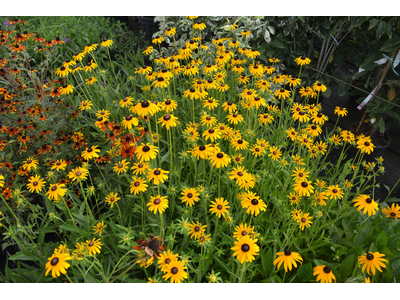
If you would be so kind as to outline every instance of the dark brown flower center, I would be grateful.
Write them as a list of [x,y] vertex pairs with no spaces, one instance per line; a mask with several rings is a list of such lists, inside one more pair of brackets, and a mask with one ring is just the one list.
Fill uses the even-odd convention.
[[301,218],[301,222],[304,223],[306,223],[307,219],[306,221],[306,218],[302,217],[304,218]]
[[175,275],[176,274],[177,274],[179,270],[178,269],[177,267],[173,267],[171,270],[171,273]]
[[241,250],[244,252],[248,252],[250,250],[250,246],[248,244],[244,244],[241,246]]
[[373,254],[369,252],[366,256],[367,260],[373,260],[374,259],[374,255]]
[[329,266],[325,266],[323,269],[324,273],[329,274],[331,272],[331,268]]
[[256,199],[252,199],[251,201],[252,205],[258,205],[259,201]]
[[53,190],[53,192],[57,190],[57,186],[53,186],[51,189],[52,192]]
[[199,232],[200,231],[200,227],[198,226],[197,225],[194,229],[194,231]]
[[162,118],[166,121],[167,121],[171,119],[171,116],[168,114],[167,114]]
[[127,122],[128,121],[132,120],[133,117],[130,115],[125,118]]
[[290,256],[291,255],[291,251],[288,249],[287,248],[284,252],[285,256]]
[[222,210],[223,206],[222,205],[218,205],[217,208],[218,210]]
[[87,245],[90,247],[92,247],[94,244],[94,242],[92,241]]
[[54,257],[51,261],[52,262],[50,262],[52,266],[56,266],[58,264],[59,260],[59,258],[58,257]]
[[139,181],[135,181],[134,184],[135,187],[137,187],[141,184],[140,183]]
[[187,196],[188,198],[192,198],[193,196],[193,194],[192,193],[188,193]]
[[161,203],[161,200],[158,198],[154,200],[154,204],[158,205],[159,204]]
[[146,147],[145,145],[142,149],[143,152],[146,152],[150,151],[150,147],[146,145]]
[[37,180],[36,182],[35,180],[32,184],[33,186],[37,186],[38,184]]
[[366,203],[371,204],[372,203],[372,199],[371,198],[367,198],[366,201]]
[[365,142],[364,145],[368,147],[370,144],[369,142]]
[[307,188],[308,187],[308,183],[306,182],[302,182],[301,185],[303,188]]
[[332,193],[337,193],[339,191],[336,189],[332,189]]
[[160,170],[156,170],[155,169],[154,174],[158,176],[159,174],[160,176],[161,172]]
[[141,105],[143,108],[149,107],[150,103],[149,102],[145,100],[145,101],[142,102]]
[[216,157],[220,159],[223,158],[223,153],[219,153],[215,156],[218,156]]

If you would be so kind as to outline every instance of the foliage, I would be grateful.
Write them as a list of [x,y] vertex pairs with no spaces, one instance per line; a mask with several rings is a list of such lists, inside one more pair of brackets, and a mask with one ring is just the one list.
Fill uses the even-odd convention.
[[[250,45],[252,40],[241,35],[243,28],[224,27],[207,41],[196,39],[203,33],[193,22],[186,38],[162,35],[171,47],[163,49],[156,38],[154,48],[148,47],[144,52],[150,55],[150,65],[145,65],[140,50],[120,56],[118,61],[110,60],[110,48],[116,47],[112,40],[93,40],[91,46],[83,41],[73,63],[70,55],[57,58],[64,45],[56,42],[37,53],[41,41],[35,41],[34,35],[17,36],[21,20],[2,31],[8,41],[1,44],[0,111],[2,115],[0,127],[1,166],[0,170],[2,250],[13,251],[9,261],[15,261],[17,266],[7,266],[0,279],[7,282],[160,282],[164,281],[205,282],[316,282],[315,270],[322,266],[339,282],[363,282],[369,275],[360,266],[359,259],[367,252],[384,254],[385,266],[372,277],[372,282],[394,282],[400,279],[400,267],[398,218],[400,214],[398,206],[389,209],[387,202],[399,202],[394,198],[374,200],[375,177],[384,172],[381,158],[367,165],[363,154],[373,150],[368,137],[356,136],[337,127],[331,132],[322,127],[327,120],[319,103],[326,86],[319,81],[308,86],[301,79],[308,62],[305,58],[291,56],[296,65],[294,77],[282,73],[282,62],[275,57],[268,57],[269,69],[259,60],[261,53]],[[296,252],[302,258],[289,271],[278,265],[276,258],[282,254],[288,256]],[[336,108],[337,118],[346,116],[346,109]],[[23,39],[24,51],[15,45],[16,37]],[[358,151],[356,157],[348,157],[350,147]],[[338,154],[333,162],[328,158],[334,153]],[[31,64],[35,57],[35,69]],[[55,269],[62,272],[53,275]]]

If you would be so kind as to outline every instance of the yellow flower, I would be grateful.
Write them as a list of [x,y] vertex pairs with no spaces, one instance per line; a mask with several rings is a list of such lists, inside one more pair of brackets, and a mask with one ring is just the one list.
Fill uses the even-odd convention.
[[260,252],[259,246],[255,243],[259,240],[258,239],[254,239],[254,240],[247,236],[242,236],[236,241],[235,242],[234,247],[231,248],[231,250],[235,251],[233,254],[234,257],[237,256],[238,261],[243,264],[245,262],[251,262],[255,260],[255,256],[260,254],[256,252]]

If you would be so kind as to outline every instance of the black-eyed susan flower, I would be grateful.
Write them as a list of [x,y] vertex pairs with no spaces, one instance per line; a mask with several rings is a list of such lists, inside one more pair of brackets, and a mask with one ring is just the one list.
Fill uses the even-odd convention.
[[45,275],[46,277],[51,270],[52,276],[54,278],[58,277],[62,274],[66,274],[68,272],[66,271],[70,266],[71,265],[65,261],[70,260],[72,259],[69,253],[54,253],[49,259],[48,257],[48,261],[46,264],[46,270]]
[[382,271],[381,267],[386,269],[386,265],[383,263],[388,261],[382,257],[386,256],[385,255],[378,252],[367,252],[369,253],[364,253],[362,256],[358,257],[359,266],[363,265],[362,267],[362,271],[363,273],[366,269],[369,275],[373,274],[374,276],[376,272],[377,268],[381,273]]
[[123,120],[121,124],[125,127],[123,128],[125,128],[129,130],[132,129],[133,126],[137,126],[139,124],[139,120],[131,115],[127,115]]
[[235,112],[236,113],[230,114],[226,117],[227,119],[230,124],[235,124],[235,125],[242,122],[244,120],[243,116]]
[[149,168],[149,165],[147,163],[139,162],[135,164],[130,168],[133,170],[133,175],[142,175],[146,174]]
[[313,87],[314,91],[319,93],[320,92],[325,92],[327,90],[326,86],[321,83],[317,81],[313,84]]
[[84,84],[91,85],[97,81],[97,78],[95,77],[90,77],[84,80],[87,82]]
[[247,101],[251,101],[255,96],[258,96],[255,91],[254,89],[249,89],[245,88],[241,93],[242,94],[240,94],[243,99],[243,100]]
[[372,198],[367,195],[363,194],[359,194],[353,201],[354,203],[354,207],[357,207],[358,205],[357,211],[359,211],[363,209],[363,214],[368,214],[368,216],[375,215],[378,210],[379,210],[378,205],[379,204],[372,199]]
[[205,227],[206,229],[207,225],[203,225],[198,221],[196,221],[196,223],[192,221],[192,223],[190,224],[188,224],[188,226],[190,230],[188,231],[188,235],[190,235],[190,238],[198,239],[201,235],[204,231],[205,233]]
[[133,112],[142,117],[147,116],[152,116],[161,109],[157,105],[150,101],[144,100],[138,104],[134,106],[133,107]]
[[231,138],[231,144],[234,150],[246,150],[248,147],[249,143],[246,141],[240,138],[238,139],[233,138],[232,140]]
[[101,152],[99,151],[101,150],[96,148],[99,146],[95,145],[88,148],[81,153],[82,158],[88,161],[89,160],[99,157],[99,155],[97,153]]
[[144,51],[142,53],[146,55],[150,55],[148,54],[152,53],[153,49],[154,49],[153,46],[149,46],[147,47],[146,47]]
[[29,157],[25,162],[24,160],[22,167],[28,171],[28,172],[32,170],[30,169],[36,169],[39,162],[37,159],[33,157]]
[[169,171],[163,170],[161,168],[157,168],[155,169],[151,169],[149,170],[147,176],[147,180],[150,182],[152,179],[154,185],[158,185],[168,179],[168,175]]
[[336,106],[336,109],[335,107],[334,113],[341,117],[346,116],[348,112],[346,108],[341,108],[343,107]]
[[275,259],[273,263],[274,265],[278,264],[277,269],[279,270],[280,267],[283,263],[285,271],[286,272],[290,271],[292,270],[292,266],[296,268],[297,268],[297,264],[296,261],[300,263],[300,265],[302,264],[303,260],[301,256],[297,252],[293,252],[288,249],[287,248],[284,252],[280,252],[276,253],[277,258]]
[[93,240],[86,240],[85,246],[86,246],[88,253],[91,256],[100,253],[101,248],[102,244],[100,240],[100,239],[93,238]]
[[332,283],[332,280],[336,281],[336,279],[330,267],[329,266],[321,265],[319,266],[315,266],[313,270],[313,276],[317,276],[316,281],[320,281],[322,283]]
[[238,239],[242,237],[243,236],[247,236],[247,234],[250,238],[250,234],[254,232],[254,227],[252,227],[246,224],[241,223],[240,225],[236,226],[235,231],[233,235],[234,238]]
[[256,255],[259,255],[259,246],[255,243],[259,240],[257,239],[252,239],[248,236],[247,235],[239,238],[235,241],[234,245],[235,246],[230,249],[234,251],[233,255],[234,257],[236,256],[239,262],[243,264],[245,262],[251,262],[256,259],[255,258]]
[[200,199],[198,196],[201,194],[195,189],[197,188],[184,188],[182,192],[181,193],[181,201],[185,203],[186,205],[193,206],[196,201],[197,203]]
[[56,169],[57,171],[61,170],[65,170],[66,166],[67,168],[67,162],[66,164],[65,160],[61,159],[62,160],[57,160],[52,164],[51,169],[52,170]]
[[96,44],[88,43],[84,48],[83,52],[86,54],[91,52],[97,49],[98,45],[99,44]]
[[287,196],[290,200],[290,204],[292,204],[290,205],[297,204],[300,202],[300,198],[301,198],[297,193],[289,192],[291,193]]
[[134,193],[136,195],[140,193],[140,192],[144,192],[146,191],[148,186],[143,178],[134,176],[133,175],[132,180],[130,183],[130,193]]
[[342,199],[343,197],[344,192],[343,192],[342,188],[341,188],[337,185],[330,185],[332,186],[328,186],[326,193],[327,197],[328,195],[330,199]]
[[241,204],[242,208],[246,208],[246,212],[247,214],[251,214],[256,216],[262,211],[266,211],[267,206],[263,200],[258,196],[255,193],[249,192],[244,195],[244,196],[241,202]]
[[211,140],[211,142],[213,142],[221,138],[221,131],[217,128],[211,128],[203,132],[202,136],[205,137],[205,140]]
[[274,94],[274,96],[278,98],[279,100],[289,98],[290,96],[290,91],[286,90],[282,88],[277,90],[276,90]]
[[158,258],[157,264],[159,264],[162,271],[165,272],[165,271],[170,263],[174,261],[178,260],[178,255],[180,254],[172,254],[174,253],[170,250],[167,250],[160,254],[160,255]]
[[325,206],[326,206],[325,198],[326,200],[327,198],[327,196],[325,191],[321,191],[323,192],[315,192],[315,194],[313,195],[313,199],[314,201],[310,204],[314,206],[318,205]]
[[124,108],[125,107],[132,105],[133,101],[134,101],[133,97],[129,96],[127,97],[126,97],[120,100],[119,103],[120,107]]
[[136,155],[139,161],[142,162],[150,161],[151,159],[155,159],[157,155],[158,151],[158,147],[147,143],[145,144],[143,146],[143,144],[136,148]]
[[296,64],[301,66],[303,65],[307,65],[312,61],[304,55],[301,56],[295,59]]
[[118,201],[119,200],[121,199],[118,197],[118,193],[117,193],[112,192],[108,194],[105,198],[105,202],[109,204],[110,204],[111,208],[113,208],[114,203]]
[[64,83],[59,89],[62,95],[66,95],[72,93],[74,89],[74,87],[70,84]]
[[222,152],[218,152],[216,151],[208,157],[211,162],[212,166],[217,168],[218,169],[222,167],[226,167],[231,161],[231,158],[226,154]]
[[230,208],[229,203],[229,202],[222,197],[220,198],[216,198],[215,201],[211,201],[209,212],[214,213],[218,216],[219,219],[221,216],[225,216],[225,213],[229,213],[228,208]]
[[167,88],[169,85],[170,84],[170,80],[168,78],[161,76],[157,77],[156,80],[151,84],[156,88]]
[[264,155],[266,151],[265,148],[261,147],[258,145],[253,145],[250,149],[250,150],[254,156],[259,157],[257,156],[262,156]]
[[76,61],[81,61],[84,57],[86,53],[82,52],[81,53],[77,52],[76,52],[73,57],[73,60]]
[[157,212],[157,211],[161,214],[168,208],[169,200],[168,202],[167,196],[164,196],[158,195],[156,196],[151,196],[149,202],[147,204],[149,211],[152,211],[155,215]]
[[165,99],[165,101],[163,102],[159,102],[161,103],[160,105],[161,109],[167,113],[169,113],[176,109],[177,107],[178,106],[176,101],[174,100],[169,99]]
[[65,184],[61,183],[56,183],[58,184],[50,184],[48,192],[45,194],[50,198],[48,199],[52,200],[57,203],[61,200],[61,196],[62,197],[66,194],[67,190],[65,188],[64,190]]
[[97,68],[97,64],[92,60],[86,64],[83,68],[84,68],[85,72],[90,72],[95,69]]
[[164,280],[168,280],[170,277],[170,282],[173,283],[179,283],[183,281],[184,279],[188,278],[188,273],[184,271],[187,269],[182,261],[175,260],[166,265],[164,269],[165,274],[163,277]]
[[195,30],[199,30],[201,31],[205,29],[206,27],[206,25],[201,21],[196,22],[193,26],[193,27]]
[[118,173],[119,176],[121,174],[119,173],[124,173],[126,172],[128,168],[129,162],[126,161],[126,159],[123,159],[123,160],[115,164],[114,169],[113,167],[113,171]]
[[301,181],[305,179],[308,179],[309,172],[306,171],[305,168],[299,167],[295,167],[295,171],[294,169],[293,172],[292,176],[293,176],[295,181]]
[[269,156],[275,161],[282,156],[282,152],[277,147],[273,146],[272,146],[269,148],[270,154],[267,155]]
[[198,161],[200,158],[204,159],[208,159],[208,158],[212,151],[212,149],[206,145],[199,145],[201,146],[196,146],[187,152],[190,152],[192,157],[194,156]]
[[113,43],[113,41],[107,38],[103,38],[103,39],[100,45],[102,47],[106,47],[104,48],[110,47]]
[[[44,184],[47,183],[42,179],[41,179],[40,175],[34,175],[36,176],[31,176],[28,180],[27,189],[28,187],[29,192],[33,193],[34,192],[39,193],[44,188]],[[1,177],[0,180],[1,182]],[[1,188],[1,184],[0,186]],[[4,177],[3,178],[4,180]]]
[[68,173],[68,177],[73,181],[77,180],[78,179],[82,180],[86,180],[89,173],[89,172],[86,168],[80,167],[78,167],[72,170]]
[[392,205],[393,206],[382,209],[382,211],[385,215],[387,218],[391,218],[391,217],[397,220],[400,216],[400,206],[398,204],[392,203]]
[[94,105],[93,104],[90,100],[85,100],[80,102],[78,107],[81,111],[86,110],[92,109],[90,108]]
[[106,226],[104,223],[104,220],[100,221],[102,222],[99,222],[94,226],[93,227],[94,232],[95,230],[94,234],[99,233],[99,237],[101,237],[102,232]]
[[300,181],[296,181],[294,185],[294,190],[301,196],[309,196],[314,192],[314,188],[311,183],[307,180],[298,180]]
[[357,140],[357,148],[361,150],[361,153],[365,153],[369,154],[372,152],[373,152],[375,146],[373,144],[370,138],[371,137],[362,137]]
[[298,218],[297,220],[300,224],[299,225],[299,229],[300,227],[303,231],[306,226],[308,228],[311,227],[312,222],[311,219],[314,217],[310,216],[309,217],[309,213],[301,213]]
[[178,118],[170,114],[165,114],[165,115],[160,118],[159,118],[157,123],[161,123],[162,128],[163,127],[165,126],[167,130],[168,130],[173,127],[175,127],[177,126],[177,122]]

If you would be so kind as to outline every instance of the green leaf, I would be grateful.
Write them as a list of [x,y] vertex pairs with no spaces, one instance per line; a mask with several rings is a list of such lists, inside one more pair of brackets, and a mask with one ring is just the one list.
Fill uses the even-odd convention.
[[66,231],[79,232],[79,230],[73,225],[64,225],[64,224],[60,226],[60,228]]
[[341,97],[342,97],[346,94],[347,88],[347,86],[345,84],[341,83],[339,83],[337,87],[338,96]]
[[399,274],[400,274],[400,259],[397,260],[391,263],[391,266],[393,271],[393,275],[396,276]]
[[267,276],[268,277],[271,272],[273,268],[273,255],[272,248],[269,248],[269,249],[266,254],[261,256],[261,260],[262,268],[264,272],[265,276]]
[[278,39],[276,38],[272,40],[270,44],[278,48],[284,49],[282,48],[284,48],[284,44]]
[[228,272],[230,273],[231,271],[231,269],[223,262],[216,256],[213,256],[213,260],[214,258],[218,264],[222,267]]
[[345,258],[341,263],[339,270],[339,272],[342,278],[344,278],[348,277],[351,273],[353,269],[354,259],[355,258],[354,254],[351,254],[351,255]]
[[376,244],[378,248],[379,249],[380,249],[387,246],[388,243],[388,239],[387,234],[385,230],[382,230],[380,234],[378,236],[376,240]]
[[395,247],[399,245],[400,243],[400,233],[396,233],[392,235],[389,238],[388,247]]
[[378,122],[376,123],[379,130],[382,134],[385,132],[385,123],[383,119],[384,118],[379,118]]
[[379,21],[378,25],[377,26],[376,36],[378,41],[385,30],[385,22],[383,21]]
[[369,30],[373,28],[377,25],[378,19],[374,18],[372,18],[369,23],[369,27],[368,30]]
[[322,95],[327,98],[329,98],[331,94],[331,90],[330,87],[327,87],[326,91],[321,93],[323,94]]
[[400,202],[400,198],[392,197],[393,198],[389,198],[385,201],[390,203],[393,202]]
[[22,253],[24,252],[20,251],[15,254],[9,257],[8,260],[28,260],[33,261],[37,260],[37,257],[33,256],[29,256]]
[[391,270],[387,270],[382,277],[381,283],[392,283],[394,282],[393,273]]
[[303,282],[307,282],[308,281],[312,278],[313,270],[311,262],[308,263],[303,265],[299,268],[298,267],[297,274],[298,278]]
[[367,224],[367,225],[361,228],[356,236],[355,241],[354,239],[355,244],[359,245],[360,244],[364,241],[367,236],[369,232],[371,227],[370,224]]
[[400,47],[400,39],[396,38],[395,39],[391,39],[387,40],[384,44],[380,49],[380,51],[385,52],[392,52],[396,49]]

